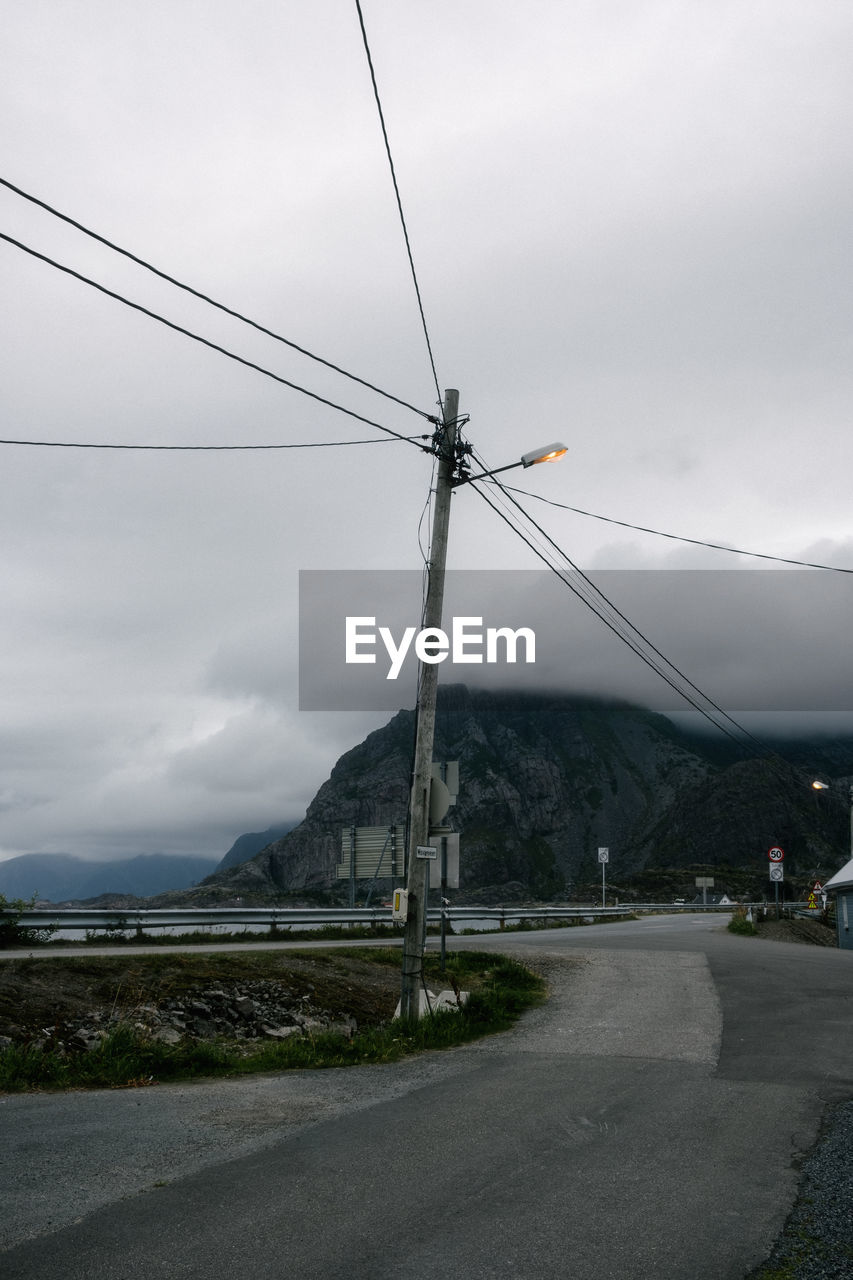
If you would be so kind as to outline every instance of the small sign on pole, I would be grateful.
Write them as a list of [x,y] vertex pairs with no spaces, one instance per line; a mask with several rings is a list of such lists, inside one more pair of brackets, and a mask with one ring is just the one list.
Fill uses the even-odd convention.
[[774,883],[776,918],[778,919],[780,914],[779,905],[779,885],[784,879],[783,868],[784,852],[779,846],[773,846],[768,850],[769,868],[769,879]]
[[602,908],[606,908],[606,865],[609,861],[609,847],[598,847],[598,859],[602,869]]

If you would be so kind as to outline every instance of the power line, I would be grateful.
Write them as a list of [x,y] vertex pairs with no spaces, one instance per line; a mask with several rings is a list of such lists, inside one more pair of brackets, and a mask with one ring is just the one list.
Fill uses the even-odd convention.
[[411,437],[377,438],[358,440],[276,444],[209,445],[164,445],[82,442],[6,439],[0,439],[0,445],[15,446],[104,450],[213,452],[260,451],[338,447],[373,444],[390,444],[396,441],[413,442],[430,439],[429,435]]
[[147,308],[41,253],[0,231],[0,239],[20,249],[31,256],[76,279],[134,310],[141,313],[244,366],[253,370],[328,407],[332,408],[400,440],[408,440],[409,438],[299,385],[209,340]]
[[[676,692],[706,719],[740,748],[761,756],[778,777],[787,779],[791,764],[773,748],[750,732],[688,678],[648,640],[582,571],[521,505],[507,491],[509,487],[490,479],[484,483],[493,483],[542,536],[566,563],[582,585],[570,580],[565,571],[551,563],[547,550],[538,549],[533,543],[512,520],[486,499],[496,512],[584,604]],[[744,738],[742,742],[702,706],[662,669],[657,660],[641,649],[646,645],[674,674],[720,715]],[[597,599],[590,599],[584,593],[584,585],[589,587]],[[478,458],[479,464],[487,471],[486,463]],[[604,613],[599,607],[599,601],[606,607]],[[831,566],[808,565],[817,569]],[[613,622],[603,615],[609,611]],[[627,635],[623,623],[631,630]],[[639,647],[630,633],[640,642]]]
[[853,569],[800,560],[740,549],[728,545],[677,535],[591,512],[546,498],[541,495],[510,486],[504,485],[506,491],[530,497],[550,505],[590,518],[668,539],[730,553],[808,568],[812,568],[848,574],[853,574]]
[[[508,501],[525,517],[571,570],[573,579],[553,561],[553,554],[526,535],[514,520],[489,499],[476,482],[472,482],[476,490],[485,501],[581,601],[648,666],[699,713],[740,747],[744,745],[718,716],[764,754],[769,750],[692,681],[673,663],[610,601],[514,498],[507,494]],[[496,488],[505,493],[504,486],[496,482]],[[712,707],[716,715],[709,712],[708,707]]]
[[[568,564],[575,575],[593,591],[619,623],[610,622],[600,610],[596,601],[588,598],[561,570],[549,561],[546,554],[536,548],[518,527],[491,503],[489,504],[564,583],[591,610],[681,697],[742,750],[750,750],[761,757],[778,776],[786,779],[791,766],[789,762],[768,744],[763,742],[743,726],[691,681],[645,637],[591,581],[515,499],[507,495],[508,499],[542,535]],[[741,742],[726,726],[722,724],[663,670],[658,662],[641,649],[646,646],[682,681],[702,700],[722,716],[745,740]],[[626,633],[621,623],[625,624],[642,645],[638,647],[631,635]],[[505,488],[498,482],[498,489]]]
[[30,202],[158,277],[198,299],[298,352],[312,360],[411,411],[431,421],[431,415],[384,390],[310,351],[165,272],[144,259],[120,246],[71,217],[0,176],[0,184]]
[[490,500],[482,489],[473,482],[475,489],[498,516],[506,522],[509,526],[564,584],[583,603],[647,665],[679,695],[712,724],[740,747],[744,744],[724,725],[719,723],[698,701],[679,687],[675,680],[666,674],[657,663],[599,610],[570,580],[562,570],[551,562],[543,551],[535,546],[534,542],[525,535],[500,508]]
[[371,54],[368,42],[360,0],[355,0],[361,32],[372,83],[393,184],[412,277],[434,382],[439,404],[442,398],[433,355],[432,348],[412,253],[410,241],[388,136]]

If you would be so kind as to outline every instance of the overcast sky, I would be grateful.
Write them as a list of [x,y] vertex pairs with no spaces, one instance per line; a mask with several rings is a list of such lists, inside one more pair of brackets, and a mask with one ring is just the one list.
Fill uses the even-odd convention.
[[[362,0],[440,386],[459,387],[467,437],[494,468],[559,437],[570,447],[562,462],[505,477],[544,498],[634,524],[786,557],[853,568],[851,279],[853,14],[848,0],[538,0],[512,5],[486,0]],[[300,816],[337,757],[388,714],[298,710],[298,571],[419,568],[432,463],[425,454],[158,324],[2,241],[2,437],[13,440],[212,445],[381,441],[368,445],[269,452],[167,453],[0,446],[0,690],[0,858],[41,850],[103,857],[156,851],[222,854],[239,833]],[[5,6],[0,65],[5,179],[153,264],[427,414],[437,403],[354,1],[32,0]],[[0,231],[268,370],[406,436],[429,429],[424,419],[177,291],[7,189],[0,187]],[[756,569],[765,563],[680,544],[523,499],[552,538],[584,569]],[[757,624],[735,601],[715,612],[700,645],[680,624],[690,608],[674,586],[641,621],[649,638],[712,696],[719,652],[745,688],[761,647],[740,659],[735,640]],[[818,640],[831,687],[843,680],[853,579],[832,573],[828,615],[792,588],[768,632],[769,652],[809,656]],[[449,566],[458,569],[541,569],[525,544],[468,488],[454,495]],[[566,687],[611,693],[606,673],[593,676],[567,652]]]

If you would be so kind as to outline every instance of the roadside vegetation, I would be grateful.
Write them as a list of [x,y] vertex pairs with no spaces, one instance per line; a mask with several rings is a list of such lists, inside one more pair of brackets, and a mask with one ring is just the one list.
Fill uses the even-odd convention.
[[729,932],[743,936],[756,936],[758,931],[752,920],[748,918],[746,909],[742,907],[738,907],[733,912],[727,927]]
[[25,911],[33,908],[37,900],[35,896],[28,901],[17,899],[9,900],[0,892],[0,948],[16,946],[39,945],[48,941],[55,930],[53,926],[42,928],[31,928],[20,924],[21,914]]
[[[92,957],[63,961],[46,957],[4,962],[0,970],[0,1006],[20,1018],[20,1003],[29,984],[36,1005],[61,988],[60,973],[87,996],[89,1005],[105,1002],[113,991],[113,1007],[128,1012],[105,1031],[95,1047],[75,1052],[56,1043],[56,1027],[42,1026],[42,1035],[12,1040],[0,1054],[0,1091],[101,1087],[149,1086],[160,1082],[296,1069],[313,1069],[390,1062],[424,1050],[445,1048],[508,1029],[524,1010],[545,998],[544,980],[510,958],[475,952],[449,953],[445,972],[440,972],[438,955],[425,956],[425,980],[432,989],[451,988],[471,993],[458,1010],[439,1012],[410,1025],[391,1018],[399,987],[400,951],[381,949],[187,956]],[[264,976],[297,988],[300,982],[309,987],[315,1000],[333,1000],[328,991],[335,987],[334,1007],[358,1009],[357,1031],[351,1035],[320,1031],[293,1035],[282,1041],[184,1038],[177,1044],[162,1043],[135,1024],[133,1003],[120,1004],[123,991],[148,1002],[166,999],[166,994],[227,980],[235,975]],[[35,1021],[45,1023],[47,1006],[42,1003]]]
[[754,920],[748,919],[745,908],[739,907],[734,911],[727,927],[729,931],[735,934],[772,941],[829,947],[837,947],[836,928],[825,915],[817,915],[813,918],[786,915],[777,919],[773,913],[758,914]]

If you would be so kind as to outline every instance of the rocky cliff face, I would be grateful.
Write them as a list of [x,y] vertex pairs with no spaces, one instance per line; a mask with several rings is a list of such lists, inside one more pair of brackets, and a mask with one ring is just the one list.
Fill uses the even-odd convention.
[[218,871],[239,865],[249,860],[270,844],[284,836],[296,824],[291,822],[277,824],[261,832],[246,833],[238,837],[214,870]]
[[[776,743],[778,756],[747,760],[725,739],[686,735],[664,717],[630,705],[575,697],[487,692],[450,685],[439,690],[434,759],[460,761],[460,795],[448,818],[461,835],[461,889],[502,892],[509,883],[529,896],[547,899],[601,878],[596,849],[603,844],[612,850],[608,882],[653,867],[730,866],[747,868],[764,884],[767,848],[779,843],[786,851],[786,869],[803,877],[832,874],[849,856],[847,796],[853,741],[846,739]],[[210,876],[200,889],[222,895],[295,893],[335,885],[343,827],[405,823],[414,735],[414,713],[401,711],[386,725],[341,757],[298,826],[244,865]],[[834,790],[816,794],[808,783],[820,769],[835,779]]]
[[[460,796],[449,818],[462,835],[461,884],[464,889],[518,881],[534,895],[548,897],[564,891],[575,879],[595,877],[599,844],[618,851],[620,871],[639,869],[648,855],[641,847],[641,836],[659,822],[679,792],[708,778],[715,765],[663,717],[626,705],[571,697],[473,691],[459,685],[440,688],[434,758],[460,760]],[[414,733],[414,713],[402,712],[341,758],[317,794],[301,824],[245,865],[217,874],[204,883],[232,887],[234,892],[292,891],[332,885],[341,856],[341,827],[381,825],[405,821]]]
[[681,791],[659,820],[640,837],[637,851],[642,862],[680,868],[692,864],[754,866],[761,882],[766,878],[767,850],[775,844],[785,852],[785,871],[816,879],[830,875],[844,860],[843,853],[849,846],[849,818],[845,802],[849,778],[837,778],[838,788],[817,795],[808,784],[814,773],[805,767],[809,756],[819,755],[821,748],[816,743],[811,753],[795,747],[790,754],[804,756],[803,763],[794,763],[779,756],[738,762]]
[[675,728],[663,718],[627,705],[574,698],[471,694],[465,689],[449,689],[444,700],[436,744],[439,758],[460,758],[461,794],[452,819],[463,835],[464,861],[463,883],[481,885],[513,880],[526,884],[534,895],[549,896],[577,879],[596,875],[598,846],[605,845],[618,854],[622,871],[633,869],[630,850],[638,832],[658,820],[681,788],[707,775],[710,763],[680,743]]

